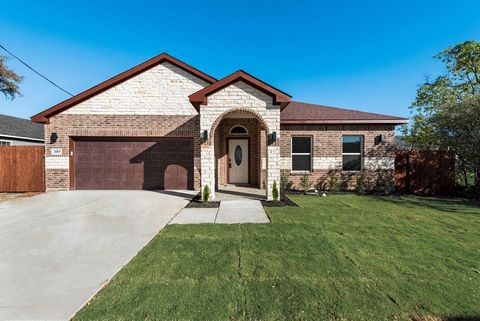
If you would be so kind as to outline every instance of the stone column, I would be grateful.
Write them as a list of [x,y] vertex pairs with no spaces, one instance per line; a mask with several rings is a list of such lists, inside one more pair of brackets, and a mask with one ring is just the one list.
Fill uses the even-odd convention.
[[204,186],[208,185],[210,189],[210,200],[215,199],[215,160],[214,145],[209,145],[205,144],[201,146],[201,193],[203,193]]
[[280,168],[279,164],[280,160],[280,146],[267,146],[267,171],[266,184],[267,190],[266,192],[267,200],[273,200],[272,190],[274,181],[276,181],[277,187],[278,192],[280,197]]

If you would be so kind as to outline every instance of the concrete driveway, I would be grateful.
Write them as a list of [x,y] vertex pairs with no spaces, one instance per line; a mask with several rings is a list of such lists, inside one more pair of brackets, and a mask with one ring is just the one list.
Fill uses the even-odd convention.
[[73,191],[71,192],[51,192],[32,197],[0,202],[0,320],[65,320],[69,318],[117,272],[177,214],[187,203],[192,192],[161,193],[146,191]]

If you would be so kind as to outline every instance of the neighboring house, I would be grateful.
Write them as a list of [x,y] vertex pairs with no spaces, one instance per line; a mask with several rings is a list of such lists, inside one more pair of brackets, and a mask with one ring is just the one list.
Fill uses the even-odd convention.
[[35,123],[30,120],[0,114],[0,146],[36,145],[44,145],[44,130],[42,124]]
[[401,151],[407,151],[414,150],[413,145],[410,143],[406,141],[406,137],[404,136],[395,136],[394,146],[396,150]]
[[296,102],[286,93],[241,70],[218,80],[166,54],[161,54],[32,117],[33,121],[45,124],[46,154],[46,189],[199,189],[207,185],[212,189],[212,197],[215,198],[215,188],[229,184],[245,184],[266,189],[267,198],[272,199],[272,186],[275,181],[279,184],[281,171],[287,172],[295,183],[303,173],[310,173],[313,181],[323,180],[338,172],[345,188],[353,188],[358,174],[377,175],[378,171],[394,172],[394,126],[408,121],[403,118]]

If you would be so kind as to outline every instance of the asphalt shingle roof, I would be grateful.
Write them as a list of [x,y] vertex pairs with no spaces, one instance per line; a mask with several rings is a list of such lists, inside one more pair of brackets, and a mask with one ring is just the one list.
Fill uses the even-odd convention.
[[33,123],[31,120],[5,115],[0,114],[0,136],[3,135],[15,136],[22,137],[38,139],[44,139],[44,133],[43,124]]
[[308,124],[310,122],[322,122],[322,121],[334,123],[335,121],[344,122],[352,121],[352,123],[359,122],[365,122],[372,121],[376,122],[387,121],[390,123],[397,122],[400,124],[405,122],[406,118],[377,114],[373,113],[341,108],[340,108],[293,101],[282,110],[281,115],[281,122],[296,122]]

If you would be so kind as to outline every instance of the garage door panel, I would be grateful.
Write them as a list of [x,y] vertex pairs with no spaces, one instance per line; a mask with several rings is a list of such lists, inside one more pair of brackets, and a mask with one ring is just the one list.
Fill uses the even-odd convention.
[[89,156],[89,161],[92,162],[101,162],[105,161],[106,157],[105,152],[100,150],[94,150],[96,151],[92,151]]
[[119,168],[113,167],[107,167],[106,170],[105,174],[107,179],[114,179],[120,175],[122,175],[119,172]]
[[181,161],[190,161],[192,157],[193,156],[189,153],[187,153],[183,152],[179,154],[180,160]]
[[189,138],[132,139],[130,138],[98,139],[75,141],[75,188],[80,189],[181,189],[193,188],[193,140]]
[[121,160],[120,159],[118,153],[115,152],[115,150],[110,150],[110,149],[106,151],[106,161],[112,162]]

